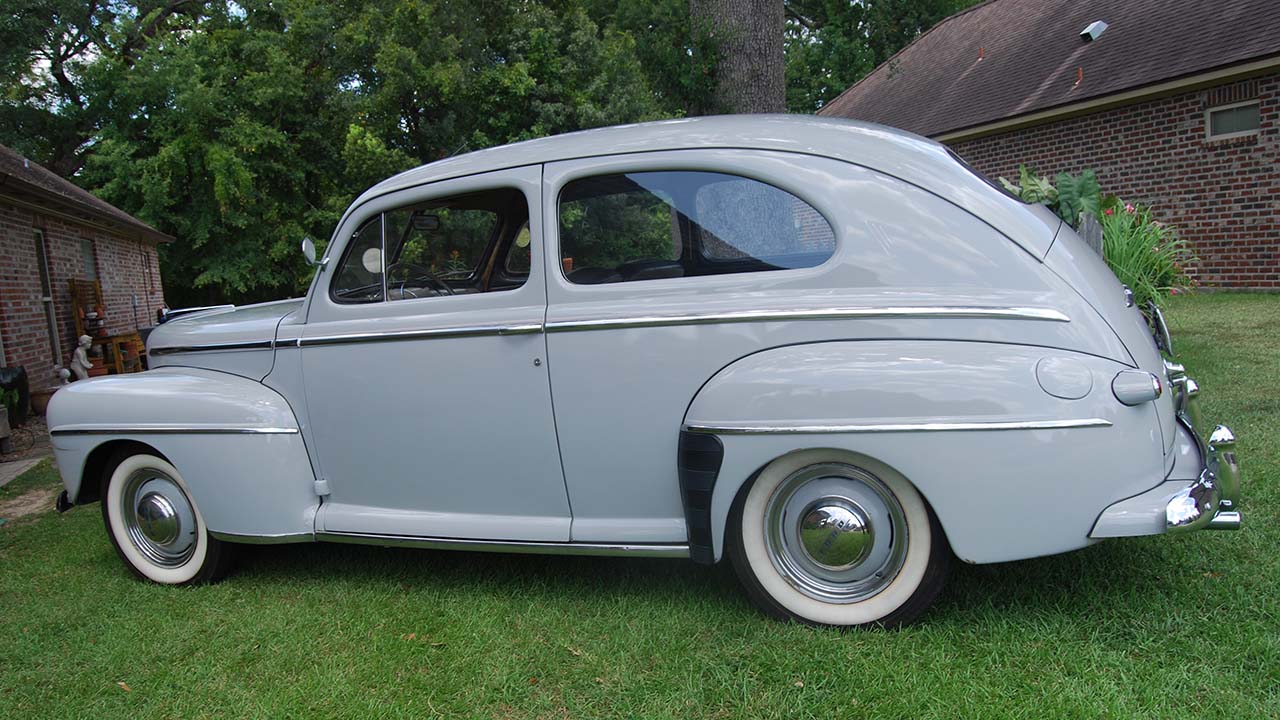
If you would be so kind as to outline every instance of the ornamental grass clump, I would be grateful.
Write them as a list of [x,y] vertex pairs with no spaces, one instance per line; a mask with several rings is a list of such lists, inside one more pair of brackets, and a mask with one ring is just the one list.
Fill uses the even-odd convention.
[[1118,278],[1133,291],[1137,303],[1144,308],[1149,301],[1162,306],[1169,295],[1188,290],[1198,283],[1187,275],[1187,268],[1197,261],[1190,245],[1176,234],[1170,226],[1153,219],[1149,208],[1127,204],[1120,208],[1106,208],[1100,218],[1103,234],[1103,257]]

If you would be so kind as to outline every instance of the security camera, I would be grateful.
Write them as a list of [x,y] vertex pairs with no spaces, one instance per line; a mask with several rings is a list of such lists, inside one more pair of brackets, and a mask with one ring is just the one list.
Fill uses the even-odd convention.
[[1088,25],[1080,34],[1083,41],[1090,42],[1098,39],[1108,27],[1108,23],[1104,21],[1099,20]]

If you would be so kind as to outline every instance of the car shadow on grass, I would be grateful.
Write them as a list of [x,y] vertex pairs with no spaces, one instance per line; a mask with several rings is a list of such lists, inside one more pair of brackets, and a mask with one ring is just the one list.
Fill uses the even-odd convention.
[[1230,571],[1219,558],[1183,538],[1154,537],[1114,539],[1065,554],[987,565],[973,565],[956,562],[939,603],[945,613],[962,624],[975,624],[983,618],[998,617],[1003,621],[1037,623],[1055,619],[1082,622],[1097,630],[1130,628],[1147,622],[1153,614],[1169,614],[1196,607],[1208,607],[1218,602],[1226,584],[1221,579]]
[[726,562],[710,568],[693,564],[687,560],[502,553],[416,549],[322,543],[289,545],[240,547],[236,576],[249,576],[270,582],[273,577],[303,583],[341,578],[351,582],[396,583],[403,587],[518,596],[540,596],[547,600],[579,598],[588,593],[595,597],[646,595],[677,597],[684,594],[711,595],[732,601],[739,594],[734,575]]
[[[727,560],[709,568],[683,560],[562,556],[406,549],[319,543],[296,545],[242,547],[238,576],[268,585],[282,581],[305,584],[341,578],[349,585],[393,584],[406,591],[424,590],[489,598],[524,598],[549,603],[573,603],[585,598],[631,601],[638,599],[678,605],[687,598],[766,619],[753,611]],[[1152,602],[1169,603],[1180,593],[1195,593],[1186,584],[1210,572],[1187,559],[1185,547],[1168,544],[1165,538],[1109,541],[1068,554],[990,565],[970,565],[954,559],[946,587],[923,624],[980,626],[992,623],[1040,623],[1055,618],[1067,623],[1086,622],[1098,627],[1123,626],[1131,617],[1152,612]]]

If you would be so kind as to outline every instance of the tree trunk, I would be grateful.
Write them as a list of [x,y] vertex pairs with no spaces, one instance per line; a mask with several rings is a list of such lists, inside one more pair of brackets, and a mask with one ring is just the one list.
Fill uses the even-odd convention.
[[784,0],[689,0],[694,32],[706,34],[718,54],[715,70],[714,97],[705,98],[699,107],[691,108],[693,114],[734,113],[764,113],[785,112],[786,105],[783,45],[784,37]]

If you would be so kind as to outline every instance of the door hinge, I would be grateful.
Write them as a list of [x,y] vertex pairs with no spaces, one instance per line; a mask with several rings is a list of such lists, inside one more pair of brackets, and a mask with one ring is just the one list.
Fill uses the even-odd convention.
[[329,486],[327,480],[323,479],[313,481],[313,486],[315,494],[322,497],[327,496],[330,494]]

